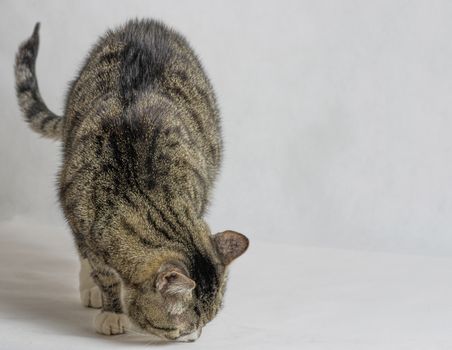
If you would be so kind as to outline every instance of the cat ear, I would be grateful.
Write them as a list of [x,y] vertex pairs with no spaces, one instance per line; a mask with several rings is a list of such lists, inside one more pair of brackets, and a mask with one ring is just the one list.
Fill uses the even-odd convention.
[[168,269],[170,270],[163,271],[158,274],[156,285],[158,291],[165,295],[179,296],[178,295],[184,296],[191,292],[196,286],[196,283],[191,279],[182,273],[174,269]]
[[249,241],[247,237],[240,233],[233,231],[228,230],[214,235],[213,238],[215,245],[220,256],[221,260],[225,266],[230,264],[234,260],[243,254],[247,249],[249,245]]

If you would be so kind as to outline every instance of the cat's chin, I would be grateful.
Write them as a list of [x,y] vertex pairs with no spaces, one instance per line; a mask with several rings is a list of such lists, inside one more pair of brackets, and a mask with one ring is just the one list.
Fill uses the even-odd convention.
[[197,340],[200,336],[202,332],[201,328],[197,330],[187,334],[184,334],[178,337],[174,337],[163,335],[159,335],[152,333],[149,332],[149,335],[158,339],[161,340],[172,342],[193,342]]
[[175,339],[174,341],[179,342],[193,342],[197,340],[200,336],[202,332],[202,330],[200,327],[199,329],[191,333],[184,335],[181,336]]
[[202,327],[192,332],[187,334],[183,334],[178,337],[174,337],[166,336],[163,334],[158,334],[157,332],[153,332],[148,329],[144,329],[140,327],[132,321],[130,324],[129,332],[133,335],[142,336],[140,337],[145,337],[149,340],[159,342],[194,342],[200,337],[202,332]]

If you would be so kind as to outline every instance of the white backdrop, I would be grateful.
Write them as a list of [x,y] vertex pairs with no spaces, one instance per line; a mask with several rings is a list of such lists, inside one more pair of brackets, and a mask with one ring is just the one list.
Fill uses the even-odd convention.
[[14,94],[13,59],[18,44],[30,34],[36,21],[41,21],[41,45],[37,65],[37,73],[43,97],[53,111],[61,112],[67,87],[95,39],[108,28],[132,17],[151,17],[160,19],[182,32],[199,54],[216,88],[222,111],[226,149],[224,166],[210,210],[209,221],[214,230],[235,229],[255,238],[324,246],[442,255],[451,255],[452,251],[452,161],[452,3],[448,1],[235,1],[33,1],[1,0],[0,5],[0,103],[1,107],[0,150],[0,217],[2,221],[24,218],[58,226],[64,224],[56,201],[55,180],[59,162],[59,145],[34,135],[21,119]]

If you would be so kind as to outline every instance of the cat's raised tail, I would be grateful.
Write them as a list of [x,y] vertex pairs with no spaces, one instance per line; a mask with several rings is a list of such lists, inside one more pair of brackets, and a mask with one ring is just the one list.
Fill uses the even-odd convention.
[[32,36],[21,44],[16,55],[15,66],[16,92],[20,108],[26,120],[33,130],[45,137],[59,140],[62,139],[63,122],[64,118],[55,114],[48,109],[40,95],[35,70],[35,64],[39,46],[39,30],[40,24],[36,23]]

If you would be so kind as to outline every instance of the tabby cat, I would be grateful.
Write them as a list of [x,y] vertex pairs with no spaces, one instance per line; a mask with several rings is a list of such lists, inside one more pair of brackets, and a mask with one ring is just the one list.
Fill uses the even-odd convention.
[[222,143],[219,114],[213,89],[198,59],[183,36],[159,22],[151,20],[133,20],[118,28],[107,32],[93,48],[76,79],[71,84],[65,105],[64,117],[54,114],[46,107],[39,93],[35,70],[39,41],[39,22],[30,38],[21,45],[17,54],[15,69],[17,95],[22,112],[32,129],[45,137],[61,140],[63,144],[63,164],[58,178],[60,202],[81,256],[80,293],[83,305],[102,309],[95,319],[96,330],[103,334],[121,334],[132,326],[169,340],[192,341],[198,338],[204,325],[214,318],[221,306],[226,283],[228,265],[246,251],[249,242],[245,236],[231,230],[212,235],[203,218],[213,184],[219,169],[222,153]]

